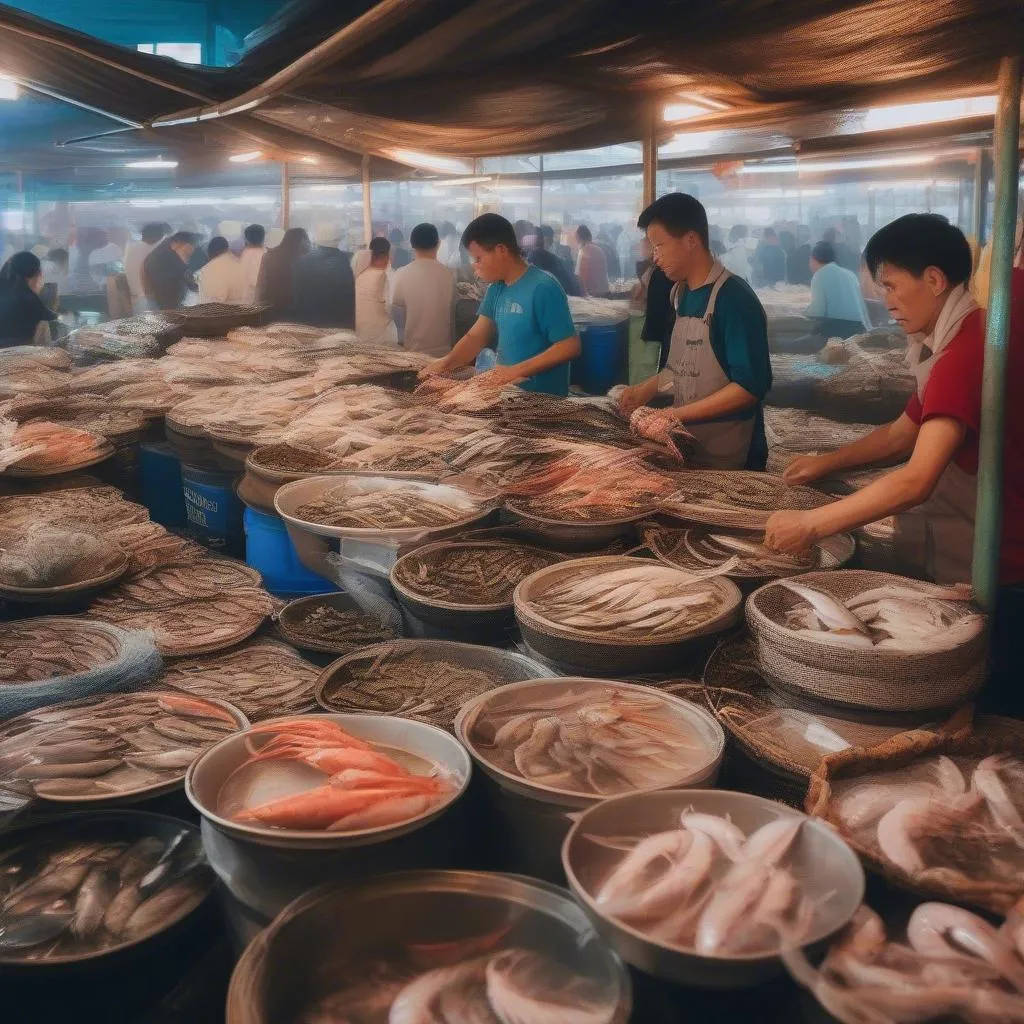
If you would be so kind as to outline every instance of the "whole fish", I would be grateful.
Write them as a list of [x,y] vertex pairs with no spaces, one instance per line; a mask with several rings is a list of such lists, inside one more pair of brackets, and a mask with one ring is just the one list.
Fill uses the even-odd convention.
[[814,587],[799,583],[789,579],[779,579],[777,583],[799,596],[811,606],[820,621],[825,628],[834,632],[847,633],[858,633],[870,638],[870,631],[865,622],[852,612],[842,603],[831,595]]
[[101,925],[108,907],[118,890],[119,878],[117,871],[107,866],[97,866],[92,869],[81,884],[75,904],[75,914],[71,927],[72,933],[81,938],[91,936]]
[[134,940],[145,936],[170,920],[179,919],[198,905],[206,895],[207,887],[193,879],[187,877],[161,889],[138,905],[124,924],[121,933],[126,940]]

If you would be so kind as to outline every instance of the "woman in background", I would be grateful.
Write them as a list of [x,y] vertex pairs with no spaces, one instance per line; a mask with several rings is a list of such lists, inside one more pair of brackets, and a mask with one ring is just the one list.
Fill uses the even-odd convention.
[[[0,268],[0,348],[32,344],[41,325],[46,325],[57,319],[57,314],[45,305],[39,296],[44,282],[41,261],[31,252],[24,251],[15,254]],[[48,344],[50,340],[47,331],[42,343]]]
[[295,274],[299,258],[309,252],[311,247],[307,232],[301,228],[289,228],[277,247],[267,250],[261,265],[257,288],[257,302],[271,307],[276,318],[284,318],[291,314],[295,301]]

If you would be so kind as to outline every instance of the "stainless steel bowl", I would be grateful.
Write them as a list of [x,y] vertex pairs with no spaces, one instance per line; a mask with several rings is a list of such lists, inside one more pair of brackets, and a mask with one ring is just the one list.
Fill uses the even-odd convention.
[[[301,718],[313,717],[334,722],[356,737],[403,750],[432,762],[450,775],[454,788],[448,797],[422,814],[399,824],[351,832],[333,832],[283,829],[236,822],[220,814],[218,809],[224,784],[250,757],[248,745],[251,729],[235,734],[209,748],[190,766],[185,781],[186,795],[205,820],[225,834],[248,843],[280,849],[336,850],[378,843],[417,830],[442,815],[465,791],[471,774],[471,759],[461,744],[445,731],[425,723],[396,717],[355,714],[332,714],[312,716],[289,716],[260,722],[260,729]],[[310,789],[326,780],[321,779],[305,786]]]
[[664,790],[610,799],[581,814],[563,844],[562,861],[572,892],[600,932],[627,962],[647,974],[679,984],[716,988],[736,988],[757,984],[783,972],[778,955],[758,953],[705,956],[688,947],[659,942],[628,923],[604,915],[593,895],[623,855],[586,837],[646,836],[678,826],[680,814],[687,809],[728,817],[746,834],[779,817],[790,816],[805,820],[787,862],[802,883],[803,894],[817,902],[814,924],[802,945],[819,946],[844,927],[863,901],[865,885],[864,871],[856,855],[829,826],[782,804],[744,793],[710,790]]

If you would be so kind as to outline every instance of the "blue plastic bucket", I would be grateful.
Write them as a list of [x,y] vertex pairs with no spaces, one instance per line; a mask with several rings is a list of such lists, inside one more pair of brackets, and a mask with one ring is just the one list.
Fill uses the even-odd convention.
[[587,393],[593,395],[604,395],[611,388],[625,379],[628,336],[620,324],[588,326],[580,331],[581,354],[576,361],[576,372],[574,376],[580,387]]
[[338,589],[326,579],[310,571],[301,563],[282,519],[278,516],[269,514],[247,507],[244,512],[245,550],[246,563],[260,572],[266,588],[274,594],[300,596],[331,592]]
[[243,505],[235,494],[233,474],[183,464],[181,468],[182,490],[187,521],[186,532],[201,544],[226,554],[241,557],[244,550],[244,538],[242,522]]
[[149,509],[151,520],[168,528],[184,527],[187,521],[185,509],[180,461],[168,444],[161,442],[148,442],[139,445],[138,461],[141,499],[143,504]]

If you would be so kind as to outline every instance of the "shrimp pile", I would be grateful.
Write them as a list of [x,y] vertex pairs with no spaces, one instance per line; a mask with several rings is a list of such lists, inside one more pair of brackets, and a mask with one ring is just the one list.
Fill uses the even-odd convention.
[[635,565],[598,570],[590,563],[581,564],[577,571],[568,573],[557,583],[528,600],[528,612],[558,627],[594,634],[602,638],[661,637],[667,640],[695,629],[715,616],[725,605],[723,590],[713,581],[702,581],[680,571],[654,562],[637,560]]
[[1017,891],[1024,864],[1024,819],[1019,795],[1024,785],[1024,760],[998,753],[982,759],[941,755],[916,762],[908,769],[872,773],[870,777],[836,781],[834,790],[835,804],[834,816],[845,831],[899,872],[921,884],[936,883],[948,886],[971,881],[988,883],[1005,894]]
[[303,792],[235,810],[229,817],[240,823],[293,830],[355,831],[387,826],[418,817],[452,796],[455,786],[436,769],[416,774],[397,759],[427,763],[403,751],[393,750],[393,757],[379,745],[373,745],[348,733],[333,722],[316,716],[266,724],[250,728],[247,738],[271,737],[255,750],[249,739],[251,758],[233,774],[251,771],[251,765],[296,760],[324,774],[323,784]]
[[[772,954],[784,943],[800,944],[814,929],[817,908],[786,864],[805,819],[794,815],[780,816],[747,836],[727,818],[684,810],[678,828],[652,835],[635,843],[599,887],[593,899],[602,914],[627,922],[653,940],[708,956],[735,954]],[[616,840],[587,836],[601,845],[612,845]]]
[[945,587],[910,580],[904,585],[888,584],[868,590],[844,602],[823,590],[797,580],[783,579],[777,583],[799,596],[800,601],[785,614],[785,625],[797,635],[842,647],[914,652],[948,650],[976,638],[985,628],[985,615],[970,612],[971,588],[964,585]]
[[866,906],[862,906],[842,937],[830,950],[823,964],[817,971],[798,948],[784,948],[782,958],[794,979],[810,990],[829,1013],[843,1024],[894,1024],[938,1020],[956,1020],[979,1024],[1024,1020],[1024,932],[1018,915],[1012,914],[1000,928],[960,907],[936,902],[921,903],[908,918],[905,943],[888,941],[882,920]]
[[501,697],[501,689],[481,708],[466,731],[472,745],[500,769],[546,787],[604,796],[666,786],[710,763],[715,755],[695,729],[661,697],[639,687],[635,693],[620,687],[592,685],[571,688],[559,695],[519,702]]

